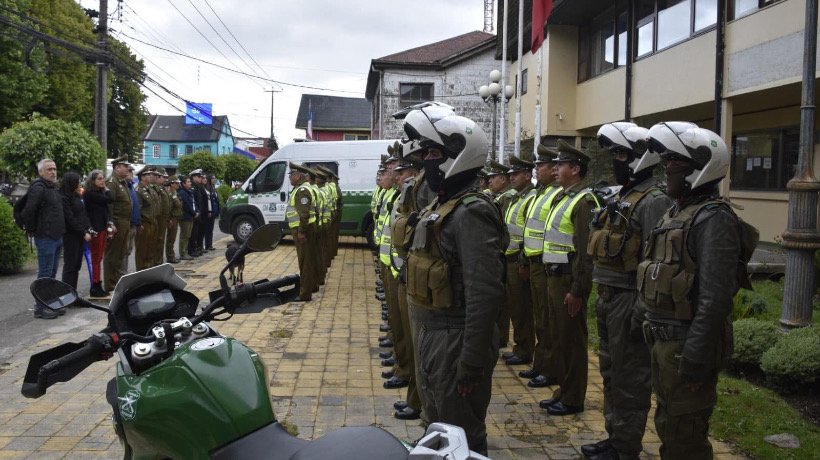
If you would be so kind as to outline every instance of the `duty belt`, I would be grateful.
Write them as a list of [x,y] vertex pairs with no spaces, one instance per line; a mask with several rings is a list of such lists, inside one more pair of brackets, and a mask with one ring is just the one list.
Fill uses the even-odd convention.
[[542,254],[539,253],[538,255],[526,257],[524,258],[531,264],[542,264]]
[[546,271],[549,276],[558,276],[570,274],[572,273],[572,265],[568,263],[551,263],[546,265]]
[[688,333],[689,327],[682,325],[675,325],[646,321],[647,326],[655,340],[665,341],[680,340],[686,339]]
[[509,254],[505,255],[507,262],[518,262],[520,258],[520,251],[513,254]]

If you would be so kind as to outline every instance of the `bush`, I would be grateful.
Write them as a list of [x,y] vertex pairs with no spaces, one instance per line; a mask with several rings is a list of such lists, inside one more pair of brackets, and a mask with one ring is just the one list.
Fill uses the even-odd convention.
[[768,383],[775,389],[785,393],[797,391],[807,386],[817,383],[820,378],[820,339],[815,328],[797,329],[782,337],[776,344],[763,354],[761,361],[761,369],[765,372]]
[[221,183],[216,189],[219,198],[220,208],[223,208],[229,196],[232,194],[233,190],[231,186],[226,183]]
[[732,319],[737,320],[747,318],[753,318],[761,316],[762,314],[766,312],[766,302],[760,295],[752,295],[744,291],[739,291],[736,295],[733,301],[734,305],[732,313]]
[[24,266],[28,256],[29,245],[24,232],[14,223],[13,216],[13,207],[5,197],[0,197],[0,275],[5,275],[19,272]]
[[731,365],[752,366],[756,367],[760,365],[760,360],[764,353],[776,343],[779,334],[775,324],[769,321],[765,321],[748,318],[738,320],[733,323],[734,333],[734,352],[730,359]]

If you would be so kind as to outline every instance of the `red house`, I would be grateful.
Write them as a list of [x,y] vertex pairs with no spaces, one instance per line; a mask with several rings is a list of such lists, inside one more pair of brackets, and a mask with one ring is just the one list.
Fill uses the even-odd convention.
[[295,125],[296,129],[305,129],[307,134],[308,123],[310,114],[312,110],[312,140],[319,141],[369,140],[371,131],[370,122],[370,103],[364,98],[356,98],[308,94],[303,94],[301,100]]

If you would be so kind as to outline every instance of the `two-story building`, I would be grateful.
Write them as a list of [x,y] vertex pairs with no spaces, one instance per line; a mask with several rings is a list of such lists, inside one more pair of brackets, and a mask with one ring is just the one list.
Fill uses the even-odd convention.
[[186,124],[184,115],[173,116],[163,115],[150,115],[147,124],[147,129],[143,137],[143,162],[147,165],[163,166],[170,174],[176,172],[179,157],[183,155],[193,153],[197,151],[208,151],[218,156],[233,153],[234,147],[234,140],[227,116],[213,116],[213,124]]
[[312,110],[311,128],[313,141],[339,141],[370,140],[370,104],[365,98],[344,97],[310,94],[303,94],[300,103],[294,128],[307,130],[309,118]]
[[[542,65],[543,81],[541,126],[534,127],[534,117],[522,116],[524,130],[539,133],[539,141],[551,145],[560,137],[574,137],[581,146],[592,140],[603,123],[630,120],[647,128],[660,121],[690,121],[717,132],[725,139],[731,155],[730,173],[722,185],[723,193],[745,209],[738,213],[761,231],[761,241],[772,242],[786,229],[788,193],[785,186],[794,174],[798,154],[805,1],[792,0],[555,0],[547,22]],[[510,0],[508,56],[512,56],[511,69],[517,65],[517,0]],[[529,51],[531,15],[525,14],[523,67],[535,76],[538,59]],[[534,113],[535,91],[522,96],[522,114]],[[820,171],[820,162],[815,153],[815,175]],[[719,5],[726,13],[718,17]],[[524,2],[525,12],[532,2]]]
[[427,45],[407,50],[372,60],[368,75],[365,98],[372,103],[372,135],[374,139],[387,139],[403,137],[402,120],[393,119],[392,114],[405,107],[428,101],[439,101],[453,106],[457,114],[472,119],[481,125],[489,140],[492,132],[492,109],[482,101],[478,94],[479,87],[489,84],[489,73],[501,65],[494,57],[495,35],[476,31]]

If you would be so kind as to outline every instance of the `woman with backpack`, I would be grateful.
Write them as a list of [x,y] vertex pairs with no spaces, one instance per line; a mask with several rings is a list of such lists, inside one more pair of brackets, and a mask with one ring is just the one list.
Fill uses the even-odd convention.
[[64,261],[62,273],[62,281],[77,290],[79,272],[82,266],[83,255],[86,243],[92,240],[92,233],[84,204],[80,192],[80,176],[73,172],[67,172],[62,178],[60,188],[66,231],[63,237],[63,253]]
[[108,205],[113,202],[113,198],[106,186],[104,174],[99,170],[94,170],[88,175],[85,185],[84,197],[88,218],[93,229],[97,233],[89,244],[92,263],[92,283],[90,291],[90,297],[106,297],[110,294],[104,290],[101,281],[101,262],[103,258],[107,241],[109,237],[109,229],[113,227]]

